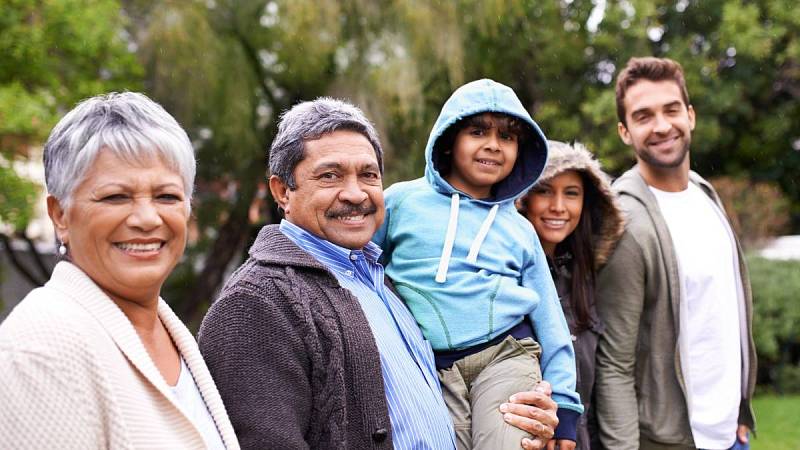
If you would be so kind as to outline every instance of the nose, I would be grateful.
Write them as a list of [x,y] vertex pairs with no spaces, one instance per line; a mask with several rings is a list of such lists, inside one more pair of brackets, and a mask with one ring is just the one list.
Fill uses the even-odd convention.
[[136,199],[133,204],[133,209],[129,215],[126,223],[131,227],[146,231],[151,230],[163,224],[163,220],[153,199],[148,197]]
[[552,199],[550,203],[550,210],[554,212],[561,212],[565,211],[564,199],[562,195],[557,193],[558,194],[553,195]]
[[655,119],[655,125],[654,132],[661,134],[669,132],[672,128],[672,124],[661,114],[656,114]]
[[362,203],[368,198],[367,194],[358,182],[357,177],[347,177],[343,186],[339,193],[339,200],[348,202],[357,205]]
[[487,133],[487,137],[485,145],[486,149],[493,151],[500,151],[500,139],[499,134],[496,129],[492,129],[491,131]]

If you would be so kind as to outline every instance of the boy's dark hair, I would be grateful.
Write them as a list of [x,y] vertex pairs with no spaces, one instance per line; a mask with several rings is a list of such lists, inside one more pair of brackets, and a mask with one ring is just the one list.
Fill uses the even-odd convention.
[[[522,120],[514,116],[498,112],[481,112],[462,118],[446,129],[434,144],[432,159],[434,167],[442,177],[449,175],[452,169],[452,152],[456,137],[460,131],[469,127],[475,127],[488,129],[495,125],[503,132],[509,132],[516,135],[518,139],[518,148],[522,149],[522,144],[533,138],[533,133],[529,126]],[[483,119],[482,114],[491,114],[494,124],[489,124]]]
[[658,81],[673,81],[679,86],[684,103],[687,108],[690,104],[682,66],[677,62],[668,58],[645,57],[635,58],[630,59],[624,69],[619,73],[616,83],[616,103],[618,119],[622,124],[626,125],[624,100],[627,90],[636,83],[641,80]]

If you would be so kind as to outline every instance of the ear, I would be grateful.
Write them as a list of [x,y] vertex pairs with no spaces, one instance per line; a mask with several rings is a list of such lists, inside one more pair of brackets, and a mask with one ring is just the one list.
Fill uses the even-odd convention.
[[696,122],[695,110],[694,110],[692,105],[689,105],[687,109],[690,125],[690,130],[694,131]]
[[630,134],[627,128],[624,123],[620,122],[618,122],[618,133],[622,141],[627,145],[631,145],[632,141]]
[[58,199],[51,195],[48,195],[46,200],[47,206],[47,212],[53,224],[57,236],[60,242],[68,245],[69,239],[67,216],[66,210],[62,206]]
[[289,213],[289,203],[288,192],[290,189],[284,181],[275,175],[271,175],[269,179],[269,187],[273,198],[286,215]]

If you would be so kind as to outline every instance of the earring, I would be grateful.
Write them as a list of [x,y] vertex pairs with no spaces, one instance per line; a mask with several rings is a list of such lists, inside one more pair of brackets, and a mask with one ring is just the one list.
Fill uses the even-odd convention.
[[58,249],[58,252],[61,256],[65,256],[67,253],[67,248],[64,243],[61,243]]

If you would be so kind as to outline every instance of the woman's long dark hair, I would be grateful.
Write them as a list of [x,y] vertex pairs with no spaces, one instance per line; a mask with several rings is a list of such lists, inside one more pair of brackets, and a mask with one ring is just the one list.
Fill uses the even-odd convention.
[[594,230],[599,229],[603,214],[599,212],[601,206],[597,203],[600,199],[597,189],[591,179],[582,171],[578,171],[582,179],[584,187],[583,207],[578,225],[572,233],[555,247],[555,255],[559,256],[568,253],[572,256],[570,271],[571,275],[570,298],[578,331],[588,329],[592,324],[592,318],[590,314],[590,307],[595,301],[595,284],[596,274],[594,260]]

